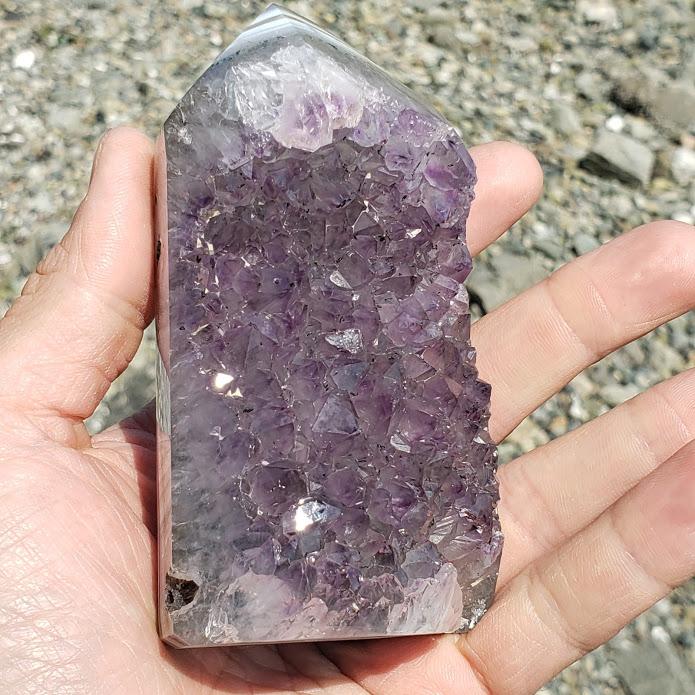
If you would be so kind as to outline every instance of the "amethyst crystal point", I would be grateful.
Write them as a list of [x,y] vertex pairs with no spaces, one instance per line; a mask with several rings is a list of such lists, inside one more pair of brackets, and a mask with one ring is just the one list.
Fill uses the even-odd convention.
[[486,431],[490,387],[478,380],[469,338],[470,317],[464,281],[472,266],[464,231],[475,182],[474,164],[454,129],[415,97],[337,39],[299,18],[273,6],[236,40],[198,80],[165,123],[158,170],[159,284],[158,338],[162,359],[159,372],[160,618],[162,638],[178,646],[360,638],[466,630],[478,620],[492,599],[502,538],[496,514],[495,449]]

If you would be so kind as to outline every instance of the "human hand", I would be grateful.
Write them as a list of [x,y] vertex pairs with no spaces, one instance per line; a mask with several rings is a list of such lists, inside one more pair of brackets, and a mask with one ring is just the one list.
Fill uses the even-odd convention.
[[[160,643],[155,626],[155,470],[153,419],[148,411],[90,438],[84,424],[115,377],[127,367],[151,318],[153,301],[152,144],[143,134],[121,127],[106,134],[97,152],[89,189],[64,240],[43,261],[0,326],[0,679],[9,695],[36,693],[341,693],[409,694],[432,693],[530,693],[569,663],[601,643],[695,571],[695,370],[676,376],[584,426],[504,466],[499,473],[502,497],[499,509],[506,540],[496,602],[471,634],[402,638],[364,642],[173,650]],[[479,321],[473,331],[481,377],[493,384],[491,434],[497,441],[589,364],[692,307],[695,302],[695,229],[677,222],[656,222],[633,231],[571,263]],[[535,158],[517,145],[495,143],[472,149],[480,180],[468,227],[470,251],[478,253],[525,213],[541,192],[541,173]]]

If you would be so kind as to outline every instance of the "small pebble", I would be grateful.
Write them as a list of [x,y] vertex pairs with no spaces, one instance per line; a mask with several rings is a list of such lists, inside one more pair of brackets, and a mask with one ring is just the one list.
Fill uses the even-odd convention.
[[623,116],[616,114],[608,118],[605,124],[605,128],[610,131],[616,133],[622,132],[625,126],[625,122]]
[[28,48],[17,53],[13,61],[13,67],[19,69],[26,70],[30,70],[35,63],[36,57],[33,51]]
[[695,150],[679,147],[674,152],[671,161],[671,172],[675,180],[682,185],[686,185],[695,181]]
[[578,255],[582,255],[588,253],[598,246],[599,244],[595,237],[586,233],[580,233],[574,237],[573,241],[575,250]]

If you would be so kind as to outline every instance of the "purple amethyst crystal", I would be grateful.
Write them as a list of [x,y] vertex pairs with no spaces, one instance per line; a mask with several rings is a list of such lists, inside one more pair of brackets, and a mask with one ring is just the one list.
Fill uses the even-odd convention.
[[456,132],[437,114],[342,42],[300,18],[272,5],[199,79],[167,119],[159,146],[158,179],[159,272],[158,340],[162,359],[159,370],[160,620],[162,638],[175,646],[189,646],[359,638],[458,631],[471,628],[487,608],[494,590],[501,547],[497,515],[496,452],[487,432],[490,387],[478,379],[471,345],[468,299],[463,283],[472,267],[464,233],[475,181],[474,164]]

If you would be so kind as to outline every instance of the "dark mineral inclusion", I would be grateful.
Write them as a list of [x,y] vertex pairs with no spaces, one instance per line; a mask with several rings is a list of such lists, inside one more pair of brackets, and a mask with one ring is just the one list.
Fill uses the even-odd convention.
[[159,285],[158,336],[161,358],[159,377],[160,628],[163,639],[177,646],[362,638],[469,630],[492,600],[502,542],[497,515],[496,452],[487,432],[490,387],[477,378],[465,281],[472,267],[464,230],[475,181],[474,164],[456,132],[439,115],[342,42],[295,15],[273,5],[227,49],[193,86],[165,123],[158,161]]

